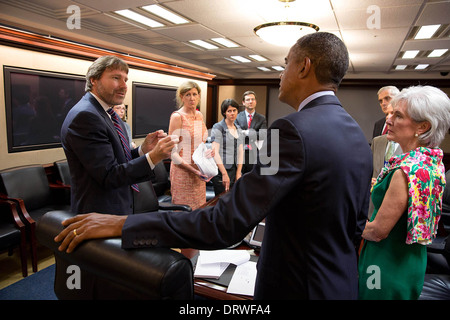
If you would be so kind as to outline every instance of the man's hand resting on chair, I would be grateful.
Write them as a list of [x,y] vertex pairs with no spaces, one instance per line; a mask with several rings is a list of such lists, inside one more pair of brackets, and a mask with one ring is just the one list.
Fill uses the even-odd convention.
[[122,229],[127,216],[112,215],[93,213],[88,214],[81,214],[63,221],[62,223],[65,228],[63,231],[54,238],[55,242],[62,242],[58,249],[61,251],[71,252],[82,242],[89,239],[120,237],[122,234]]

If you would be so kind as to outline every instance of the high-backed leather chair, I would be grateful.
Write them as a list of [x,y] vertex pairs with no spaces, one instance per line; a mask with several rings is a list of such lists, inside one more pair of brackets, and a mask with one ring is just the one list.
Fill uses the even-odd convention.
[[442,212],[441,219],[444,230],[447,234],[450,234],[450,171],[449,169],[446,173],[446,179],[447,183],[443,193],[442,206]]
[[32,257],[32,263],[33,271],[37,272],[37,257],[35,228],[40,219],[46,212],[54,210],[70,210],[70,205],[63,200],[55,197],[50,187],[46,172],[42,165],[29,165],[25,166],[11,168],[0,171],[0,193],[2,197],[15,202],[17,206],[19,214],[28,231],[31,245]]
[[[62,221],[74,215],[68,211],[54,211],[46,214],[41,218],[37,231],[39,241],[54,252],[56,261],[55,282],[55,294],[60,299],[161,299],[173,299],[180,300],[193,299],[193,271],[191,261],[180,253],[170,249],[161,248],[151,249],[147,248],[127,250],[121,248],[121,239],[101,239],[85,241],[70,254],[58,251],[59,244],[54,242],[53,238],[63,230]],[[78,278],[79,289],[75,286]]]
[[60,160],[54,162],[54,167],[55,167],[58,174],[58,179],[61,184],[62,185],[70,187],[71,183],[70,171],[67,160]]
[[13,248],[18,246],[21,259],[22,274],[24,278],[28,275],[27,264],[27,252],[26,248],[27,244],[27,235],[25,226],[21,220],[17,211],[16,203],[12,201],[6,200],[0,198],[0,250],[8,249],[8,254],[11,255]]
[[157,164],[153,170],[151,180],[155,192],[157,196],[159,201],[171,202],[171,197],[168,193],[170,190],[170,180],[168,172],[163,161],[162,161]]
[[134,202],[134,213],[137,214],[146,212],[159,211],[161,210],[166,211],[192,211],[191,207],[187,205],[177,205],[170,202],[164,201],[159,201],[151,181],[145,181],[138,184],[139,188],[139,192],[133,192]]

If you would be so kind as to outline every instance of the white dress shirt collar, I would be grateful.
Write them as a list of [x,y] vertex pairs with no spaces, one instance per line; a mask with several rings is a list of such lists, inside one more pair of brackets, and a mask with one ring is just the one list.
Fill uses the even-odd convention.
[[335,95],[333,91],[319,91],[309,96],[301,102],[300,107],[299,105],[298,111],[299,111],[310,102],[317,98],[321,96],[328,95]]
[[253,113],[249,113],[245,108],[245,114],[248,121],[248,119],[250,114],[252,115],[252,119],[255,113],[255,111],[253,111]]
[[[105,111],[105,112],[110,108],[111,108],[107,103],[102,100],[91,91],[90,92],[92,95],[100,104]],[[110,116],[109,113],[108,116]]]

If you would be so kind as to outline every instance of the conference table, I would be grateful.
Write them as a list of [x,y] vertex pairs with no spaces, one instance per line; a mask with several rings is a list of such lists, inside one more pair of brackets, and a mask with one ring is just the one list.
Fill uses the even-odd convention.
[[[194,278],[194,294],[208,299],[221,300],[251,300],[254,298],[251,296],[227,293],[227,287],[224,283],[228,281],[221,281],[221,279],[215,280],[200,278]],[[199,250],[195,249],[181,249],[181,253],[189,259],[190,259],[195,268],[196,259],[199,254]],[[226,193],[225,192],[215,197],[201,207],[214,206],[222,195]],[[243,243],[232,250],[251,250],[251,248]],[[229,267],[232,273],[233,269]],[[227,276],[226,274],[220,278]],[[228,272],[228,277],[230,275]]]
[[[254,297],[245,295],[227,293],[227,285],[234,270],[234,266],[229,266],[223,275],[217,280],[213,279],[198,278],[194,278],[194,294],[208,299],[219,300],[252,300]],[[194,249],[181,249],[181,253],[189,259],[190,259],[194,267],[200,250]],[[251,248],[244,244],[242,244],[232,250],[251,250]],[[251,259],[253,260],[257,260],[257,254]]]

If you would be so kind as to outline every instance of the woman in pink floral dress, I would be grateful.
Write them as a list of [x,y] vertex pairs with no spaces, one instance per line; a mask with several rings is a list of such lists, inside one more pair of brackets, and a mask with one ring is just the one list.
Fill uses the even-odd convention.
[[445,185],[445,170],[442,162],[443,152],[438,148],[450,125],[450,101],[446,94],[436,88],[428,86],[418,86],[405,89],[393,99],[394,114],[386,121],[388,128],[387,139],[397,141],[405,153],[391,158],[378,177],[372,191],[372,199],[375,210],[362,235],[365,240],[359,259],[359,299],[418,299],[422,290],[427,260],[426,244],[431,243],[435,237],[442,208],[442,196]]
[[182,137],[182,140],[172,154],[172,159],[170,171],[172,202],[175,204],[183,204],[191,206],[193,210],[203,205],[206,201],[206,185],[205,178],[194,163],[192,159],[192,155],[201,142],[206,141],[207,135],[207,130],[204,122],[202,113],[196,109],[200,101],[200,94],[201,90],[197,83],[190,81],[181,84],[177,91],[176,96],[180,108],[171,115],[169,126],[169,135],[177,135]]

